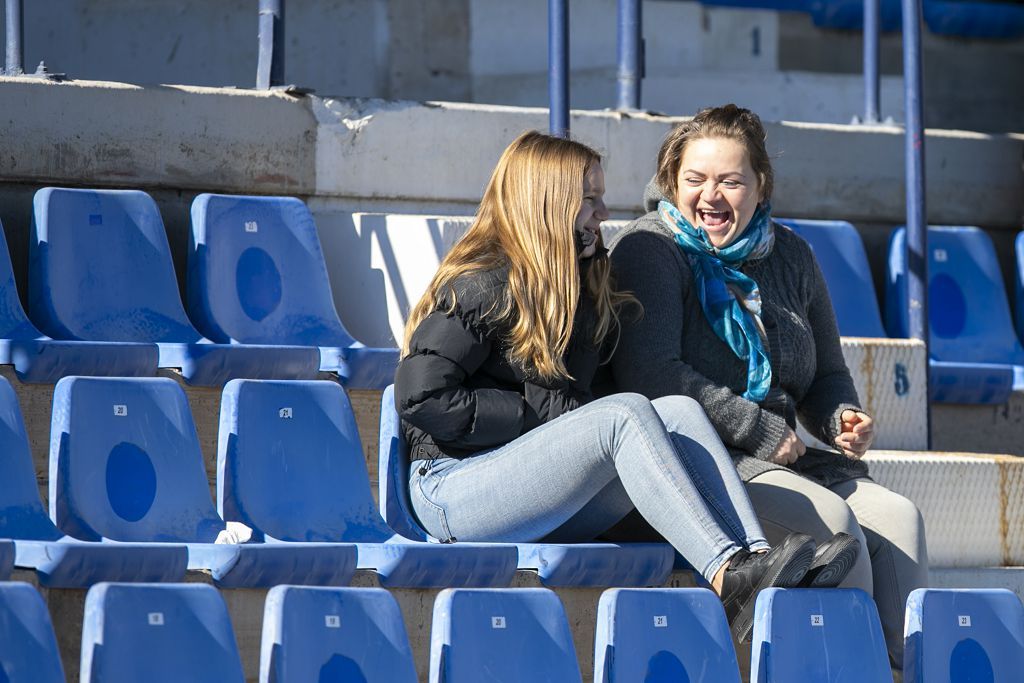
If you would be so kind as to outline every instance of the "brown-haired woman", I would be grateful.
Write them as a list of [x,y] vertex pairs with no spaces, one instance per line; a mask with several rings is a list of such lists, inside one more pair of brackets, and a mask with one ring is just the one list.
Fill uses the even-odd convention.
[[[769,202],[774,184],[761,121],[750,110],[728,105],[704,110],[671,131],[660,149],[657,173],[643,197],[649,213],[632,223],[614,244],[612,260],[618,282],[641,302],[647,315],[624,327],[612,365],[616,387],[652,398],[676,395],[695,397],[729,450],[770,541],[797,530],[823,540],[844,531],[866,545],[843,584],[874,591],[893,665],[902,666],[903,614],[907,594],[927,582],[927,558],[923,525],[918,509],[908,500],[870,481],[866,464],[860,460],[873,440],[873,420],[862,409],[843,357],[835,318],[824,279],[809,247],[796,233],[772,223]],[[797,416],[812,435],[835,448],[833,452],[806,447],[795,433]]]

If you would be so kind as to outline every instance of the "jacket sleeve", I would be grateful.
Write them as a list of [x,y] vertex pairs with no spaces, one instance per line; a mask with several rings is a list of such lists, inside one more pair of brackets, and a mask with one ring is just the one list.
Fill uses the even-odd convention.
[[645,310],[641,319],[624,321],[621,337],[612,361],[612,370],[618,390],[641,393],[651,399],[669,395],[690,396],[700,403],[719,436],[726,445],[741,449],[760,459],[767,459],[772,455],[789,428],[784,418],[733,392],[729,387],[718,384],[696,370],[683,359],[682,341],[685,334],[684,294],[692,285],[692,275],[683,266],[676,247],[667,238],[651,232],[637,231],[623,237],[611,252],[618,288],[633,292]]
[[459,304],[453,314],[438,310],[425,317],[411,337],[409,354],[400,361],[395,378],[396,405],[402,419],[430,434],[436,443],[471,450],[477,450],[506,443],[521,434],[524,423],[524,400],[519,392],[494,388],[470,388],[465,385],[467,378],[475,372],[491,353],[493,343],[479,317],[479,310],[487,310],[479,299],[480,292],[471,292],[467,298],[459,297]]

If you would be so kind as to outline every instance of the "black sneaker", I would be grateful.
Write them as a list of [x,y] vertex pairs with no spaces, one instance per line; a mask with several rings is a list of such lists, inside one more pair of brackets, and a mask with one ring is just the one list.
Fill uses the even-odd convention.
[[781,543],[765,553],[751,553],[744,550],[737,553],[732,557],[723,577],[721,597],[733,636],[739,642],[746,642],[750,637],[752,630],[755,600],[757,595],[762,589],[770,587],[795,587],[800,583],[811,564],[815,551],[815,542],[810,536],[803,534],[789,534]]
[[828,541],[818,546],[810,567],[798,586],[805,588],[830,588],[837,587],[849,573],[855,563],[860,551],[860,544],[859,540],[848,534],[840,532],[836,534]]

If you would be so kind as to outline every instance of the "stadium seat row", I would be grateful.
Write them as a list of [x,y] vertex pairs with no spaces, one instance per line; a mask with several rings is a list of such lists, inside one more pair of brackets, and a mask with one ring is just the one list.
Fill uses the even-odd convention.
[[[989,237],[980,228],[960,226],[929,226],[928,231],[928,269],[929,379],[931,400],[952,403],[1006,403],[1011,392],[1024,390],[1024,233],[1016,238],[1016,330],[995,250]],[[905,228],[896,228],[890,239],[885,298],[885,324],[883,328],[864,247],[854,226],[843,221],[780,220],[810,242],[825,276],[837,316],[840,332],[843,336],[904,338],[909,336],[907,284],[909,270]]]
[[[99,581],[181,581],[187,568],[209,572],[217,585],[225,587],[267,587],[279,584],[346,585],[356,569],[374,572],[383,586],[422,587],[508,586],[517,569],[534,570],[547,585],[643,586],[664,584],[672,568],[675,554],[669,544],[571,544],[429,543],[395,534],[377,511],[351,405],[342,386],[331,381],[231,380],[223,390],[218,451],[217,505],[215,509],[187,398],[179,385],[170,378],[66,377],[54,389],[49,461],[49,518],[40,500],[22,416],[12,386],[0,377],[0,538],[14,539],[14,564],[37,571],[42,586],[83,587]],[[241,543],[227,522],[239,522],[252,532],[251,542]]]
[[152,376],[160,368],[179,368],[187,383],[218,387],[235,377],[313,379],[321,371],[335,372],[348,387],[381,388],[392,381],[398,350],[366,348],[348,334],[336,313],[316,227],[306,205],[294,198],[199,195],[193,203],[188,269],[188,317],[185,312],[162,219],[153,198],[141,191],[44,188],[35,194],[29,260],[29,316],[25,315],[17,291],[6,244],[0,244],[0,364],[13,364],[21,381],[51,383],[67,375]]
[[[80,669],[82,683],[178,683],[231,683],[245,680],[230,618],[218,590],[203,584],[100,584],[91,587],[85,600]],[[329,681],[396,683],[416,681],[415,666],[399,605],[387,590],[371,588],[325,588],[281,585],[270,590],[265,601],[259,677],[260,683],[315,683]],[[433,683],[581,681],[574,644],[561,602],[551,590],[539,588],[509,589],[445,589],[434,602],[428,679]],[[599,601],[594,647],[595,683],[677,681],[728,683],[741,681],[737,659],[722,606],[715,594],[705,589],[615,589],[605,591]],[[750,680],[759,683],[855,680],[862,683],[893,682],[876,608],[866,593],[857,589],[772,589],[762,592],[756,604]],[[1024,609],[1015,594],[1005,590],[915,590],[907,604],[905,681],[1004,681],[1013,679],[1024,663]],[[0,583],[0,663],[7,683],[64,683],[64,676],[52,626],[41,596],[27,583]]]

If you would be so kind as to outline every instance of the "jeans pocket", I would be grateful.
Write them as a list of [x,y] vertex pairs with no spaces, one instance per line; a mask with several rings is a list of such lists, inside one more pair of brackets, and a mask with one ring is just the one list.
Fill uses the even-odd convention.
[[424,489],[425,480],[431,477],[432,473],[428,465],[426,472],[413,474],[411,483],[412,495],[411,500],[414,511],[420,522],[427,532],[442,542],[447,543],[455,542],[455,538],[451,533],[444,507],[428,496]]

